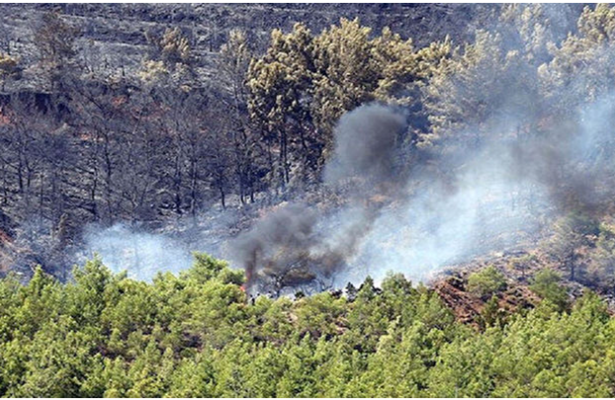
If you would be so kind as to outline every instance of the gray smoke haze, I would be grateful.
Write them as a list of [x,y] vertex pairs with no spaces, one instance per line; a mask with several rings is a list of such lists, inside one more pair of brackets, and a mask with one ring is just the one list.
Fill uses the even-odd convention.
[[317,281],[321,288],[334,286],[336,275],[348,265],[350,259],[354,257],[363,239],[369,234],[381,204],[365,197],[378,193],[381,183],[391,180],[394,175],[394,161],[398,152],[397,137],[406,126],[406,116],[393,108],[378,104],[362,106],[344,115],[335,128],[335,150],[330,162],[326,165],[323,173],[325,182],[334,186],[352,178],[359,178],[362,182],[345,193],[349,203],[338,211],[326,212],[315,207],[293,203],[278,208],[256,223],[251,230],[242,234],[230,244],[230,255],[238,265],[245,268],[249,290],[255,282],[266,283],[257,290],[268,290],[278,295],[283,287],[307,285]]
[[[335,154],[325,168],[324,180],[333,187],[349,179],[359,180],[348,190],[344,185],[345,205],[333,211],[321,212],[314,207],[291,205],[274,211],[232,243],[230,254],[244,255],[236,258],[237,264],[245,268],[250,282],[267,280],[270,275],[279,278],[297,273],[304,278],[302,285],[317,280],[329,287],[343,286],[347,282],[361,282],[368,274],[378,279],[389,271],[401,272],[420,281],[442,266],[514,244],[518,237],[511,237],[510,233],[523,230],[528,237],[536,229],[530,206],[543,207],[544,195],[531,175],[518,170],[520,157],[512,150],[516,147],[498,142],[473,150],[464,149],[462,162],[455,158],[455,164],[440,159],[441,166],[450,170],[444,174],[440,171],[428,171],[404,181],[396,163],[401,150],[396,137],[406,126],[405,116],[391,107],[374,104],[359,107],[342,117],[335,130]],[[304,223],[305,215],[309,215],[308,224]],[[277,282],[290,286],[290,282]]]
[[[615,196],[615,134],[615,96],[609,93],[584,106],[574,106],[583,88],[597,77],[579,75],[570,85],[561,88],[549,99],[542,98],[538,90],[537,66],[528,64],[497,77],[497,90],[481,92],[461,80],[458,92],[477,95],[492,111],[473,126],[446,132],[428,162],[410,166],[403,153],[420,151],[404,148],[399,137],[407,127],[408,116],[399,109],[380,104],[364,105],[343,115],[334,131],[334,151],[323,172],[323,186],[345,200],[341,206],[331,206],[326,200],[313,204],[294,202],[276,208],[228,243],[226,254],[234,266],[246,269],[249,290],[279,294],[284,289],[342,287],[348,282],[359,283],[368,275],[380,280],[390,271],[402,273],[416,281],[425,281],[442,268],[500,252],[533,246],[545,231],[545,221],[572,211],[596,213],[607,207]],[[181,246],[147,236],[140,241],[134,238],[143,236],[116,229],[89,235],[88,243],[112,268],[127,269],[126,262],[137,258],[127,249],[127,242],[143,243],[139,255],[165,247],[180,251]],[[558,44],[565,37],[578,14],[551,5],[545,8],[550,24],[544,34]],[[137,265],[167,265],[175,270],[190,266],[190,258],[185,250],[183,258],[178,252],[165,259],[163,255],[147,256],[150,264],[140,261]],[[508,27],[497,22],[492,28],[502,34],[503,50],[518,50],[519,43]],[[546,46],[539,55],[541,60],[549,58]],[[109,261],[118,254],[125,254],[125,260]],[[152,268],[135,266],[134,270]],[[458,140],[477,137],[481,140]]]

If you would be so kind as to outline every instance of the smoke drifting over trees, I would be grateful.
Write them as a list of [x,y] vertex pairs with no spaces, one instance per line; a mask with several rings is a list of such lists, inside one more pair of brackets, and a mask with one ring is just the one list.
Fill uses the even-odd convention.
[[118,272],[126,270],[130,278],[144,280],[151,280],[160,271],[167,271],[175,273],[188,269],[193,263],[192,256],[186,246],[180,241],[169,238],[162,235],[135,231],[121,224],[117,224],[105,229],[98,226],[89,226],[84,234],[85,242],[80,253],[75,255],[83,257],[83,262],[96,256],[100,257],[111,270]]
[[[431,26],[419,11],[423,5],[243,5],[238,19],[233,5],[89,5],[51,5],[1,6],[0,53],[0,396],[27,397],[396,397],[612,397],[615,393],[615,73],[615,7],[608,5],[429,5],[436,27],[470,19],[466,33],[411,35],[410,26]],[[376,10],[367,20],[336,18],[367,10]],[[218,26],[229,15],[242,26]],[[251,15],[266,15],[266,22],[249,20]],[[326,28],[312,20],[336,21]]]
[[[547,68],[558,68],[559,64],[540,64],[528,57],[543,57],[544,48],[518,50],[519,31],[515,31],[515,11],[511,9],[490,32],[478,32],[479,43],[459,54],[453,54],[447,62],[450,73],[433,77],[433,84],[425,89],[429,108],[442,110],[448,118],[455,116],[455,123],[434,125],[434,133],[418,140],[428,153],[429,167],[398,168],[412,157],[401,138],[407,119],[404,114],[382,105],[362,106],[342,116],[334,131],[334,151],[324,168],[324,183],[334,186],[351,179],[360,180],[344,193],[348,200],[345,206],[320,216],[321,223],[310,229],[314,236],[329,243],[336,242],[331,237],[347,237],[350,244],[333,271],[327,270],[327,278],[334,276],[338,281],[333,285],[342,286],[346,280],[360,282],[368,273],[381,279],[387,271],[399,271],[421,281],[445,265],[468,261],[495,251],[529,245],[544,227],[544,220],[580,211],[592,215],[603,213],[614,193],[611,184],[615,164],[605,156],[613,145],[611,124],[615,111],[611,93],[607,91],[593,100],[564,111],[549,104],[553,95],[545,96],[546,84],[543,77]],[[480,92],[490,94],[477,121],[475,115],[467,115],[482,100],[469,94]],[[483,72],[486,67],[500,69],[491,83]],[[493,48],[509,52],[490,60],[488,51]],[[559,24],[549,33],[545,37],[562,37]],[[528,74],[533,65],[541,65],[539,73]],[[282,265],[294,265],[295,259],[282,261]],[[316,266],[311,271],[316,278],[321,275]],[[341,222],[352,228],[345,232]],[[433,96],[438,89],[448,91]],[[305,243],[304,250],[314,245]],[[519,76],[524,76],[520,87]],[[578,80],[588,79],[581,75]]]
[[[48,13],[31,23],[32,53],[0,55],[8,60],[2,78],[0,195],[6,230],[18,254],[8,266],[43,264],[48,271],[68,271],[67,255],[102,248],[107,238],[114,243],[148,243],[137,252],[164,271],[171,260],[147,251],[153,247],[211,249],[247,271],[249,283],[280,294],[287,286],[320,289],[363,280],[368,274],[380,279],[390,269],[422,280],[441,267],[492,253],[537,244],[548,236],[555,220],[575,211],[600,221],[611,213],[613,193],[612,128],[615,117],[612,61],[615,19],[612,7],[602,5],[583,8],[563,5],[502,5],[464,41],[446,36],[428,45],[386,28],[377,33],[357,20],[345,20],[317,33],[299,23],[287,32],[273,29],[269,43],[258,42],[251,33],[233,29],[207,74],[198,41],[187,27],[170,26],[148,32],[143,38],[147,48],[137,69],[100,71],[87,62],[97,59],[94,48],[86,49],[74,18]],[[229,213],[238,217],[214,232],[203,221],[224,220]],[[180,225],[183,239],[149,236],[173,230]],[[140,233],[115,229],[124,223],[143,227]],[[114,232],[132,236],[145,239],[114,240]],[[61,38],[60,58],[49,56]],[[173,252],[180,265],[187,259]],[[131,254],[129,244],[118,252]],[[39,238],[30,227],[39,227]],[[192,235],[190,245],[181,242]]]
[[324,167],[324,183],[336,184],[339,180],[357,177],[375,182],[383,180],[391,180],[396,156],[398,138],[406,124],[404,115],[382,105],[373,105],[360,107],[342,116],[334,131],[334,137],[335,149],[331,161]]
[[[371,223],[375,216],[375,209],[360,209],[358,192],[352,196],[356,212],[349,213],[344,209],[333,211],[337,214],[344,213],[345,227],[334,227],[328,220],[329,216],[316,207],[292,203],[275,210],[261,220],[248,232],[241,235],[231,245],[230,254],[236,256],[240,265],[245,268],[249,287],[258,278],[258,272],[272,280],[273,289],[278,295],[283,286],[308,285],[318,279],[319,283],[332,282],[336,274],[346,266],[350,257],[354,256],[361,239],[369,233]],[[324,169],[325,181],[332,184],[358,176],[372,184],[391,179],[396,139],[406,125],[404,116],[387,107],[380,105],[366,105],[358,108],[343,116],[334,131],[335,149],[332,160]]]
[[[295,241],[277,258],[265,260],[254,256],[249,263],[251,279],[255,270],[266,267],[269,275],[287,274],[305,268],[310,271],[298,285],[320,277],[332,286],[341,286],[347,281],[360,282],[368,273],[382,280],[387,271],[398,271],[421,281],[445,265],[468,261],[491,252],[528,244],[543,226],[543,218],[561,215],[576,210],[595,214],[614,193],[606,184],[615,171],[611,159],[600,155],[610,144],[608,123],[615,111],[609,97],[584,106],[566,119],[538,132],[519,132],[519,125],[537,126],[539,122],[515,117],[514,110],[499,111],[491,118],[493,136],[483,138],[478,144],[435,156],[431,161],[439,167],[401,180],[393,165],[401,152],[397,136],[406,126],[404,115],[382,105],[362,106],[342,117],[334,132],[336,150],[324,170],[325,182],[334,185],[354,177],[362,181],[345,194],[349,200],[345,207],[319,214],[317,225],[313,208],[290,206],[277,210],[242,238],[252,237],[259,242],[258,251],[276,244],[278,239],[269,240],[266,231],[281,228],[285,233],[278,238],[295,237],[291,220],[309,212],[309,229],[300,230],[302,240]],[[316,256],[314,248],[323,247],[322,243],[334,244]],[[386,196],[386,202],[370,201],[373,196]],[[445,147],[454,135],[438,144]],[[240,253],[244,244],[240,241],[235,250]],[[329,256],[337,262],[326,263]],[[498,122],[497,115],[505,116]]]

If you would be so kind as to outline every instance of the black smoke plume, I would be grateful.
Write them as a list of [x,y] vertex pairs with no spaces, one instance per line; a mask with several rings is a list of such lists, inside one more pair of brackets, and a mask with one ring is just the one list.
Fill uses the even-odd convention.
[[[234,255],[239,263],[245,268],[248,289],[252,284],[256,275],[260,270],[269,275],[285,275],[304,266],[300,264],[305,257],[305,253],[313,241],[312,235],[314,227],[317,221],[317,216],[314,209],[301,204],[291,204],[281,207],[270,213],[257,223],[253,229],[240,235],[232,244]],[[280,276],[280,280],[287,277]],[[286,282],[278,282],[282,284]]]
[[324,170],[324,182],[330,184],[334,184],[342,180],[354,177],[359,177],[373,182],[377,182],[391,179],[398,146],[398,136],[406,125],[406,118],[404,114],[384,105],[375,104],[362,106],[342,116],[335,130],[335,150],[333,158],[326,166]]
[[[453,101],[443,103],[445,109],[452,110],[451,123],[436,134],[433,149],[414,145],[414,135],[407,135],[406,124],[423,126],[395,108],[373,104],[362,106],[342,116],[334,132],[334,150],[325,166],[318,201],[279,206],[230,243],[226,256],[246,270],[250,290],[254,292],[270,291],[277,295],[285,288],[344,286],[347,281],[358,282],[370,274],[377,282],[388,271],[402,272],[412,279],[424,280],[443,267],[504,251],[527,248],[544,236],[545,222],[572,211],[596,214],[607,212],[615,195],[615,136],[612,131],[615,124],[615,87],[610,83],[590,101],[579,101],[587,85],[601,78],[590,69],[547,97],[543,92],[541,75],[552,58],[547,41],[534,50],[534,59],[519,58],[526,19],[525,8],[518,8],[520,27],[499,21],[484,27],[495,33],[499,48],[506,57],[506,68],[490,63],[491,52],[476,69],[457,78],[453,74],[450,84],[438,93],[446,100],[448,93],[457,94]],[[557,47],[571,30],[568,13],[550,6],[544,9],[547,16],[544,34]],[[587,63],[612,57],[613,44]],[[335,202],[326,196],[334,193]]]
[[[361,180],[363,190],[355,189],[350,195],[350,204],[332,216],[314,207],[293,203],[278,208],[256,223],[251,230],[240,235],[231,244],[231,255],[245,269],[248,290],[257,282],[266,283],[259,290],[269,291],[278,296],[284,286],[310,285],[316,282],[323,286],[331,286],[336,273],[348,264],[348,259],[355,255],[363,238],[368,234],[377,214],[378,206],[364,196],[375,193],[372,189],[365,191],[369,184],[377,185],[392,178],[395,155],[398,150],[397,138],[406,125],[405,116],[391,107],[375,104],[360,107],[343,116],[335,129],[335,151],[331,161],[325,166],[324,181],[332,186],[355,177]],[[336,226],[330,222],[344,210],[344,220]]]

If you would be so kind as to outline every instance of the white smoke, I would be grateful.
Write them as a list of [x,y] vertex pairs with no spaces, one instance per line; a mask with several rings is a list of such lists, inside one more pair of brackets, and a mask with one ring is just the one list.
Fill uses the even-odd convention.
[[101,228],[93,225],[88,227],[84,236],[85,244],[81,254],[85,258],[92,258],[96,253],[105,265],[115,272],[127,271],[129,277],[136,279],[149,281],[159,272],[178,272],[189,268],[192,264],[192,256],[182,242],[163,235],[136,231],[123,224],[116,224],[108,228]]
[[[426,177],[407,198],[403,198],[383,209],[363,243],[357,262],[365,265],[365,271],[378,281],[389,271],[400,272],[415,281],[423,281],[429,279],[433,273],[445,266],[467,261],[477,256],[486,255],[490,252],[508,249],[527,239],[539,228],[539,219],[535,218],[535,212],[549,212],[548,192],[532,181],[511,176],[504,154],[497,157],[487,151],[477,157],[460,171],[451,188],[440,179],[433,177]],[[365,276],[357,276],[359,281]]]
[[[518,85],[519,77],[514,71],[498,80],[510,83],[510,90],[488,97],[501,106],[485,117],[481,127],[471,127],[461,132],[447,132],[447,137],[480,137],[482,142],[459,148],[461,141],[439,144],[446,150],[432,159],[430,165],[410,166],[392,162],[402,158],[398,135],[406,122],[407,114],[383,105],[364,105],[343,115],[335,131],[335,152],[324,169],[324,183],[333,187],[364,179],[364,184],[346,194],[350,199],[347,204],[332,212],[315,212],[313,204],[292,204],[256,223],[251,231],[245,232],[234,242],[230,256],[252,276],[260,270],[283,271],[301,257],[311,273],[333,279],[339,288],[349,281],[359,284],[368,274],[380,281],[388,271],[401,272],[415,281],[424,281],[446,266],[470,261],[477,257],[528,245],[544,227],[542,221],[575,208],[592,210],[614,197],[615,159],[609,155],[614,151],[615,99],[611,95],[580,108],[542,114],[543,99],[534,98],[539,93],[526,88],[539,86],[535,81]],[[121,225],[87,235],[88,251],[99,253],[113,270],[128,269],[131,275],[148,279],[158,270],[178,271],[191,265],[190,255],[177,242],[161,236],[133,232]],[[576,84],[561,90],[567,96],[576,96]],[[386,201],[370,201],[373,196],[385,197]],[[586,78],[579,75],[577,84]],[[530,73],[528,80],[538,78]],[[556,120],[541,120],[546,116]],[[519,136],[519,127],[525,128]]]
[[406,186],[392,203],[381,209],[355,256],[337,282],[340,287],[344,281],[360,282],[369,274],[378,282],[390,271],[399,272],[416,281],[426,281],[442,268],[499,252],[531,247],[533,239],[544,228],[543,220],[577,210],[594,213],[613,199],[614,191],[615,162],[610,155],[615,147],[613,132],[615,117],[615,97],[606,96],[569,114],[568,119],[542,132],[530,132],[529,138],[508,137],[519,124],[528,122],[509,113],[493,132],[489,142],[475,149],[465,148],[462,165],[449,165],[445,156],[437,160],[441,170],[447,170],[447,174],[431,173],[410,176]]

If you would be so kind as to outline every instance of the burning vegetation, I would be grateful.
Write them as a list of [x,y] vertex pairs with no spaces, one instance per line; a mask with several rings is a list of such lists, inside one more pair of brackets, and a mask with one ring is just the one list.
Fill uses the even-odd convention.
[[[249,231],[240,235],[230,246],[230,254],[234,255],[246,272],[247,288],[251,290],[255,286],[256,292],[262,291],[279,296],[284,287],[315,287],[320,291],[340,284],[334,280],[348,266],[349,260],[355,256],[362,241],[367,235],[380,207],[385,203],[370,199],[392,178],[397,139],[407,125],[405,116],[392,108],[380,105],[367,105],[359,108],[345,115],[340,121],[335,131],[336,136],[335,149],[332,159],[324,168],[324,183],[334,187],[340,182],[346,182],[355,177],[360,177],[350,191],[346,188],[346,205],[328,212],[317,207],[299,203],[286,204],[270,212]],[[342,226],[337,225],[331,220],[338,215],[345,217]]]
[[[277,296],[296,292],[313,293],[362,283],[369,275],[379,284],[390,270],[427,283],[445,268],[497,258],[497,252],[543,254],[538,265],[561,271],[564,279],[607,292],[613,279],[611,221],[615,166],[609,154],[615,149],[611,127],[615,118],[613,78],[613,10],[607,6],[502,5],[485,14],[481,7],[462,42],[443,35],[429,44],[388,28],[376,31],[356,20],[344,19],[322,31],[297,22],[290,31],[274,30],[266,41],[254,33],[233,30],[207,63],[197,34],[184,27],[160,27],[144,33],[142,60],[136,65],[118,70],[95,68],[103,48],[83,47],[83,38],[91,33],[69,14],[42,11],[26,25],[7,24],[3,68],[0,193],[4,213],[16,224],[5,245],[16,254],[4,258],[4,270],[18,269],[31,276],[35,263],[67,280],[73,262],[99,254],[114,270],[129,269],[131,276],[151,280],[159,270],[181,271],[190,267],[190,250],[203,250],[230,260],[232,266],[245,271],[247,293]],[[30,33],[29,51],[14,44],[10,36],[22,31]]]
[[[0,396],[19,397],[461,397],[613,397],[615,393],[615,133],[615,7],[609,6],[536,5],[428,6],[446,23],[473,15],[465,33],[436,29],[426,37],[409,38],[410,32],[374,29],[376,21],[422,21],[419,5],[336,6],[322,11],[321,5],[243,6],[242,11],[310,20],[263,33],[264,23],[219,31],[220,16],[232,14],[232,6],[189,5],[172,14],[173,5],[104,7],[59,5],[52,13],[45,4],[26,9],[34,16],[25,18],[17,5],[0,6],[9,17],[0,15],[0,330]],[[109,17],[88,17],[94,11],[115,16],[126,13],[132,29],[145,17],[148,31],[121,35],[135,46],[130,57],[109,50]],[[310,19],[373,9],[377,16],[366,21],[342,19],[325,28]]]

